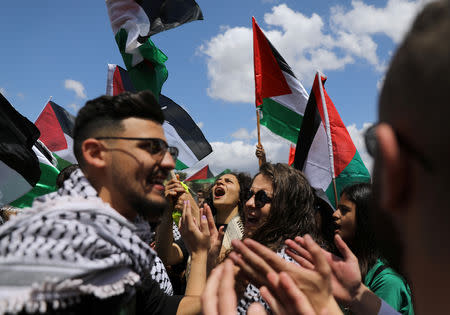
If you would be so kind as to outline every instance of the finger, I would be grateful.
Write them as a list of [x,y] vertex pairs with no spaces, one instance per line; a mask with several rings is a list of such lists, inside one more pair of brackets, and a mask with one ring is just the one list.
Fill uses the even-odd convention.
[[240,272],[244,277],[248,278],[251,282],[257,286],[258,286],[262,285],[266,283],[265,273],[263,273],[255,269],[249,264],[243,260],[241,256],[240,256],[235,252],[231,252],[228,257],[238,266],[240,267]]
[[345,260],[346,260],[350,258],[356,258],[356,257],[347,245],[343,240],[339,234],[336,234],[335,237],[335,243],[339,251],[342,255],[344,259]]
[[262,297],[267,303],[272,311],[274,315],[286,315],[286,312],[284,308],[277,298],[272,294],[267,287],[264,286],[260,288],[260,293]]
[[[243,242],[238,240],[233,240],[232,244],[236,252],[241,254],[246,263],[252,266],[252,268],[260,272],[265,276],[269,272],[273,271],[269,261],[269,256],[274,255],[278,257],[282,260],[284,260],[273,252],[273,251],[254,241],[249,239],[248,239]],[[258,251],[253,248],[257,247]],[[248,247],[252,245],[252,248]]]
[[204,205],[203,212],[206,216],[208,224],[208,227],[210,231],[210,234],[213,235],[217,233],[218,233],[210,207],[205,203]]
[[255,302],[250,305],[247,311],[247,315],[264,315],[268,314],[265,309],[261,303]]
[[[305,268],[312,267],[308,269],[312,269],[315,267],[312,263],[313,260],[311,254],[302,246],[296,242],[292,241],[294,240],[286,240],[285,243],[288,247],[286,251],[290,250],[290,252],[296,254],[300,261],[301,261],[305,264],[302,264]],[[291,257],[295,259],[295,258],[296,257],[292,256]],[[300,263],[300,262],[296,260],[296,261]]]
[[288,248],[288,249],[285,250],[286,254],[288,255],[301,266],[304,268],[311,270],[314,270],[314,265],[304,258],[298,255],[298,253],[294,252]]
[[322,251],[318,244],[314,241],[310,235],[305,235],[305,244],[306,248],[311,254],[312,255],[315,266],[316,271],[320,273],[323,276],[329,277],[331,273],[331,268],[322,252]]
[[222,276],[221,281],[219,287],[220,297],[218,305],[219,314],[224,315],[232,314],[236,314],[237,304],[237,297],[235,291],[235,281],[234,272],[233,268],[234,266],[231,260],[227,259],[224,264],[224,267],[222,271]]
[[201,215],[200,224],[200,230],[202,233],[203,234],[209,237],[210,235],[210,231],[208,225],[207,217],[205,215]]
[[218,233],[218,237],[217,239],[220,244],[222,244],[225,232],[224,230],[225,230],[224,226],[221,226],[219,229]]
[[288,262],[279,256],[274,252],[270,249],[263,245],[251,239],[246,239],[242,242],[250,249],[251,257],[255,257],[255,254],[260,257],[264,257],[264,259],[260,259],[264,262],[264,266],[271,266],[269,271],[267,267],[266,268],[266,273],[273,270],[279,272],[288,268]]
[[220,278],[222,274],[224,266],[222,264],[213,269],[206,283],[204,291],[201,298],[203,314],[206,315],[212,314],[213,315],[218,315],[218,301]]
[[288,313],[293,314],[312,315],[316,314],[312,306],[307,298],[304,293],[300,290],[292,279],[287,273],[282,272],[279,276],[279,286],[280,290],[284,293],[281,299],[284,305],[288,306]]

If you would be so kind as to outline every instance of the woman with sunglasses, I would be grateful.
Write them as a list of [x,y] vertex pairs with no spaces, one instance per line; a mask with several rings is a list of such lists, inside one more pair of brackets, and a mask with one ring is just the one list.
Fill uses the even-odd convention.
[[[287,260],[294,261],[285,252],[284,240],[300,235],[309,234],[318,241],[319,234],[315,219],[314,200],[313,190],[303,173],[285,164],[276,164],[264,163],[260,168],[259,172],[253,179],[244,210],[244,229],[245,237],[251,238],[268,247]],[[258,289],[253,284],[249,284],[239,302],[238,309],[239,314],[245,314],[249,306],[254,302],[263,302]],[[236,253],[231,253],[230,257],[238,266],[242,261]]]
[[361,273],[361,277],[364,283],[369,289],[399,312],[403,314],[414,314],[413,309],[410,289],[404,278],[387,265],[385,261],[383,260],[375,242],[374,232],[370,221],[369,212],[369,204],[371,200],[371,193],[372,189],[371,184],[365,183],[360,183],[345,187],[341,194],[337,210],[333,214],[335,221],[335,233],[340,235],[343,240],[347,243],[352,251],[358,259]]

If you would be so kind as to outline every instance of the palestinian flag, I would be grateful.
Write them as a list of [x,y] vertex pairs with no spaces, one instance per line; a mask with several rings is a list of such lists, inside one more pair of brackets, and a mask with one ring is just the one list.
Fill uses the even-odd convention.
[[[230,169],[226,169],[219,174],[218,175],[205,178],[192,179],[192,177],[196,175],[206,168],[204,167],[198,172],[193,175],[189,178],[184,181],[187,181],[194,182],[198,184],[212,184],[219,178],[223,175],[226,174],[231,173],[231,171]],[[208,172],[210,172],[209,168],[208,167]],[[211,175],[206,175],[209,176]]]
[[370,175],[361,158],[352,140],[333,103],[327,93],[324,87],[326,77],[317,72],[312,88],[303,119],[302,127],[299,134],[295,155],[295,159],[293,164],[295,168],[303,171],[313,187],[317,189],[321,189],[325,191],[331,203],[336,207],[334,190],[332,182],[335,178],[337,193],[337,198],[339,198],[341,192],[344,187],[351,184],[365,182],[370,182]]
[[210,170],[209,167],[209,165],[207,165],[201,169],[197,172],[185,180],[186,183],[188,181],[203,180],[215,177],[214,176]]
[[308,98],[308,95],[303,86],[295,76],[291,68],[270,42],[265,36],[257,24],[254,18],[252,18],[253,30],[254,74],[255,76],[255,103],[261,114],[260,123],[271,131],[277,135],[282,137],[293,143],[296,143],[301,125]]
[[75,117],[69,113],[62,107],[51,101],[49,101],[40,114],[35,123],[40,132],[40,136],[33,149],[38,158],[41,175],[38,182],[33,189],[10,204],[18,208],[31,207],[33,200],[37,197],[57,190],[56,183],[56,179],[60,171],[66,167],[77,162],[73,153],[73,140],[72,135],[75,119]]
[[76,159],[73,152],[73,129],[75,121],[75,117],[68,112],[62,107],[51,101],[49,101],[37,119],[35,124],[40,131],[41,135],[39,139],[44,143],[47,148],[51,151],[58,162],[58,167],[60,170],[71,164],[77,163]]
[[38,181],[41,174],[38,159],[33,151],[33,147],[39,137],[39,130],[30,121],[15,110],[2,94],[0,94],[0,206],[8,203],[29,191]]
[[[178,160],[176,162],[176,169],[180,170],[188,168],[194,165],[212,152],[212,148],[200,129],[187,112],[182,107],[166,96],[160,94],[159,102],[165,117],[165,122],[163,125],[164,131],[169,145],[176,146],[179,150]],[[108,64],[107,88],[106,95],[116,95],[126,91],[134,92],[142,90],[134,86],[128,72],[119,66]]]
[[164,63],[167,59],[166,55],[156,47],[152,41],[147,36],[150,30],[150,21],[144,9],[134,0],[107,0],[106,4],[115,38],[118,46],[134,87],[138,90],[150,89],[157,99],[161,91],[162,86],[168,77],[168,73]]
[[19,208],[31,207],[33,202],[36,197],[53,192],[57,190],[56,183],[56,179],[60,171],[57,167],[58,166],[58,162],[46,146],[39,140],[38,140],[33,147],[33,150],[37,157],[39,162],[39,167],[41,171],[41,175],[38,182],[36,184],[30,191],[18,199],[10,203],[13,206]]

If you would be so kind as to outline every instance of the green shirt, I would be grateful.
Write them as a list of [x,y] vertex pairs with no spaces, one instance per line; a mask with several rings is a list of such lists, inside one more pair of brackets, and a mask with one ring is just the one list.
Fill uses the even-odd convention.
[[[364,280],[364,284],[373,292],[396,310],[403,314],[414,315],[414,313],[411,296],[411,290],[405,279],[391,268],[386,266],[379,258],[374,266],[369,270]],[[379,272],[376,271],[381,268]]]

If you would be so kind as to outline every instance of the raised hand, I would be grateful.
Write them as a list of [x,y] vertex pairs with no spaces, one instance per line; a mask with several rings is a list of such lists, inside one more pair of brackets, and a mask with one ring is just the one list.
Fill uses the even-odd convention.
[[210,236],[210,232],[206,216],[200,213],[200,222],[194,217],[192,213],[191,204],[190,200],[186,200],[184,203],[183,213],[180,222],[180,232],[184,241],[186,246],[192,255],[198,252],[207,252],[210,248],[211,243]]

